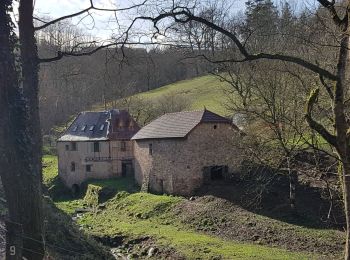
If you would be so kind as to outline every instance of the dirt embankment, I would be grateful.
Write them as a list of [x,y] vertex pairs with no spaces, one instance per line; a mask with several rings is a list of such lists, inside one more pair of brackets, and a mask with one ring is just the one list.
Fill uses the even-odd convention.
[[325,258],[337,258],[341,253],[343,249],[344,239],[344,233],[333,229],[319,229],[307,228],[260,215],[249,211],[238,206],[227,200],[211,196],[204,196],[202,197],[196,197],[192,200],[188,200],[181,203],[174,209],[175,213],[183,223],[190,226],[198,231],[217,236],[227,239],[278,247],[293,251],[297,251],[314,252],[325,256]]

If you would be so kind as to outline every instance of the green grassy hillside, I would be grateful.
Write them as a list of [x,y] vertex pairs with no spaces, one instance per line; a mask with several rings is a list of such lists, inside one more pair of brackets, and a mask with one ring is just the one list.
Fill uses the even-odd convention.
[[[113,188],[116,193],[111,199],[99,205],[92,211],[79,216],[75,214],[75,209],[86,207],[83,194],[78,198],[68,197],[54,200],[56,206],[71,216],[75,216],[77,223],[86,233],[104,241],[108,241],[118,252],[124,255],[133,255],[132,259],[207,259],[329,259],[338,259],[341,254],[343,237],[344,233],[333,229],[315,229],[288,223],[250,212],[225,200],[211,196],[197,197],[193,202],[182,197],[141,193],[136,190],[132,180],[119,178],[108,180],[92,180],[88,183],[102,188],[107,187]],[[57,161],[55,156],[45,156],[43,160],[45,166],[44,171],[44,182],[46,186],[50,187],[57,183]],[[157,247],[157,253],[151,258],[147,257],[147,251],[153,247]]]
[[[216,77],[211,75],[199,77],[193,79],[180,81],[175,83],[171,84],[146,92],[140,93],[133,96],[138,97],[146,100],[155,101],[159,98],[168,94],[180,95],[186,98],[190,101],[190,109],[195,110],[203,109],[205,107],[210,110],[217,113],[222,115],[226,115],[227,111],[224,104],[226,101],[225,95],[225,91],[229,90],[229,84],[222,82]],[[93,109],[99,110],[104,109],[102,105],[99,105]]]
[[225,82],[221,82],[217,77],[210,75],[196,78],[189,80],[180,81],[176,83],[172,84],[143,93],[139,94],[141,97],[153,99],[159,98],[161,96],[170,93],[174,93],[188,97],[192,102],[191,109],[203,109],[204,106],[208,109],[220,114],[224,114],[227,113],[224,104],[226,100],[224,91],[229,89],[229,85]]

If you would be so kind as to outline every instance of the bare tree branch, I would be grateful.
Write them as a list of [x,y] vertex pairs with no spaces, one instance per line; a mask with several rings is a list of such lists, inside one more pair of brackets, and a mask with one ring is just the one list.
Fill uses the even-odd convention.
[[216,24],[202,17],[197,16],[193,14],[188,8],[183,8],[175,7],[171,12],[167,12],[159,15],[155,17],[142,16],[135,18],[132,24],[139,19],[144,20],[148,20],[152,22],[157,31],[160,31],[157,25],[159,21],[168,18],[173,18],[175,22],[182,23],[187,23],[191,21],[195,21],[203,24],[221,33],[229,38],[235,45],[243,56],[243,59],[235,59],[215,60],[211,61],[215,63],[236,62],[242,62],[259,60],[261,59],[278,60],[290,62],[301,66],[331,80],[337,81],[337,76],[325,69],[317,65],[305,60],[298,57],[286,55],[278,54],[273,54],[263,53],[253,54],[249,53],[245,46],[241,42],[235,34]]
[[320,76],[320,80],[322,84],[325,88],[329,96],[332,100],[334,99],[334,95],[332,89],[325,81],[324,77],[321,75]]
[[[120,42],[115,42],[107,44],[103,44],[97,47],[87,47],[79,51],[77,49],[79,46],[87,43],[79,43],[76,45],[72,47],[70,51],[58,51],[56,56],[49,58],[40,58],[39,61],[41,63],[45,63],[57,61],[65,57],[75,57],[88,56],[93,54],[103,49],[112,47],[130,45],[145,45],[143,46],[152,45],[159,45],[159,43],[153,42],[129,42],[124,41]],[[163,43],[161,45],[165,46],[183,48],[187,48],[187,46]],[[95,42],[91,42],[91,44],[93,43],[97,43]]]
[[330,1],[326,0],[317,0],[319,3],[329,11],[335,24],[342,30],[344,31],[347,29],[348,25],[347,12],[343,18],[340,18],[335,8],[335,0]]
[[317,88],[311,92],[310,96],[307,102],[305,117],[305,118],[311,129],[315,130],[318,133],[325,139],[328,143],[337,148],[338,144],[337,146],[336,136],[335,136],[328,132],[328,131],[324,126],[317,122],[312,118],[312,113],[313,107],[317,100],[319,93],[319,89]]
[[[43,29],[51,25],[63,20],[71,18],[87,13],[91,10],[102,11],[113,12],[117,12],[130,10],[141,6],[145,4],[148,0],[144,0],[142,3],[134,5],[124,8],[117,9],[113,9],[99,8],[94,6],[93,1],[94,0],[90,0],[90,6],[78,12],[60,17],[56,19],[44,23],[43,25],[35,27],[35,31]],[[38,18],[33,18],[36,20],[41,21],[39,22],[44,22],[44,21]]]

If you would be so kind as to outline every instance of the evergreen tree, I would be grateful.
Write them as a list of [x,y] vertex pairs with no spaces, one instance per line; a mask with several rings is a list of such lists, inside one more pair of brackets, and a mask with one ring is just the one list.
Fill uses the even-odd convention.
[[281,10],[279,20],[279,35],[280,41],[279,39],[280,44],[279,46],[281,51],[287,51],[289,52],[295,50],[298,46],[298,38],[297,34],[303,33],[300,29],[298,32],[297,22],[297,18],[294,14],[292,9],[289,3],[288,2],[284,2],[281,7]]
[[280,31],[283,32],[286,30],[290,30],[295,24],[296,20],[297,20],[293,13],[292,9],[289,3],[288,2],[284,2],[282,5],[281,11],[280,22]]
[[278,32],[278,25],[279,21],[278,10],[271,0],[250,0],[246,2],[246,11],[245,13],[246,19],[242,29],[242,33],[245,38],[250,40],[248,46],[254,50],[259,51],[275,45],[275,37]]
[[251,0],[246,3],[246,28],[251,31],[256,31],[258,35],[264,34],[273,33],[277,31],[278,16],[278,11],[276,7],[271,0]]

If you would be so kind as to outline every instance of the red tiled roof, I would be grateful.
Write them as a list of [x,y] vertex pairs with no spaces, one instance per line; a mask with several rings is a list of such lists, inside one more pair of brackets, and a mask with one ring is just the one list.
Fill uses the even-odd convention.
[[203,110],[201,111],[191,111],[171,113],[166,114],[153,121],[144,127],[133,136],[132,140],[150,139],[173,138],[181,138],[186,137],[188,133],[200,123],[221,123],[232,124],[232,121],[219,115],[207,110]]

